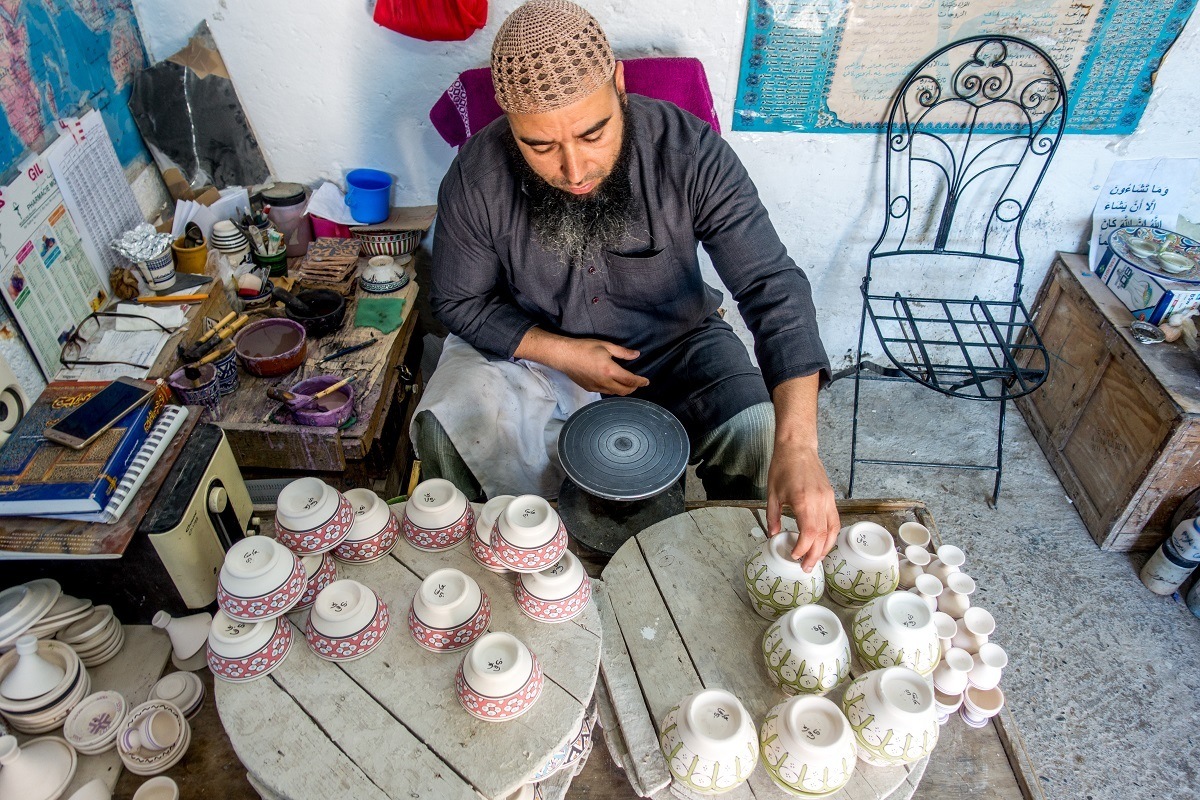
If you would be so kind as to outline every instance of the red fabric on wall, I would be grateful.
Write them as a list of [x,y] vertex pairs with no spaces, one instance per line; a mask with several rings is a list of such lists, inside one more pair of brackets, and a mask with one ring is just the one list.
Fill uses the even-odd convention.
[[428,41],[456,41],[465,40],[486,24],[488,7],[487,0],[378,0],[374,12],[373,19],[377,24],[408,36]]

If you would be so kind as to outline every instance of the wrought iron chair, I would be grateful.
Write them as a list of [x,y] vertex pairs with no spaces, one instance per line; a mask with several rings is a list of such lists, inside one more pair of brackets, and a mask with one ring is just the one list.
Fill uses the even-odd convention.
[[[862,286],[863,305],[855,362],[849,370],[855,380],[849,497],[853,491],[856,463],[955,468],[996,472],[992,503],[998,498],[1001,481],[1005,407],[1008,401],[1033,392],[1046,380],[1050,360],[1021,298],[1024,258],[1020,243],[1021,226],[1062,135],[1067,113],[1066,87],[1058,67],[1038,47],[1014,37],[996,35],[966,38],[935,51],[908,74],[891,103],[887,124],[886,214],[883,229],[870,254]],[[857,450],[861,382],[864,378],[913,380],[950,397],[1000,403],[995,464],[896,460],[859,457]],[[863,343],[868,318],[891,367],[863,360]]]

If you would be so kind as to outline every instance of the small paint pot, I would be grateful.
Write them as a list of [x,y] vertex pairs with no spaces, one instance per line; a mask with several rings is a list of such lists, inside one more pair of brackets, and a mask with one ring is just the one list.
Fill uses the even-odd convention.
[[[315,405],[307,408],[293,409],[292,412],[297,424],[309,426],[338,427],[347,421],[353,413],[354,405],[354,384],[348,384],[315,401]],[[325,375],[308,378],[298,383],[288,391],[297,394],[313,395],[341,380],[341,377]]]
[[299,323],[288,319],[268,318],[249,324],[235,335],[235,349],[245,369],[253,375],[261,377],[271,377],[285,374],[294,370],[304,362],[307,346],[307,337],[304,327]]
[[260,255],[256,252],[252,251],[251,256],[254,263],[260,267],[267,267],[269,270],[268,277],[281,277],[286,276],[288,271],[286,250],[273,255]]
[[227,355],[213,362],[216,371],[220,396],[231,394],[238,388],[239,383],[236,351],[231,349]]
[[183,368],[172,373],[168,380],[168,384],[184,405],[200,406],[204,408],[203,421],[214,422],[221,420],[221,402],[216,368],[211,363],[197,367],[201,374],[197,380],[188,379]]
[[207,261],[208,250],[206,242],[196,246],[188,246],[186,237],[179,237],[172,245],[176,269],[180,272],[195,274],[204,274]]

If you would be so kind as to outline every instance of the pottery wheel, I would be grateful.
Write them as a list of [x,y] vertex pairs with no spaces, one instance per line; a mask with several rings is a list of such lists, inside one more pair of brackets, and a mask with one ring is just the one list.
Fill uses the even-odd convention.
[[644,400],[629,398],[607,398],[580,409],[567,420],[559,435],[559,457],[569,480],[586,493],[610,500],[630,501],[650,498],[664,491],[678,480],[685,471],[690,453],[690,446],[686,431],[678,420],[664,408]]

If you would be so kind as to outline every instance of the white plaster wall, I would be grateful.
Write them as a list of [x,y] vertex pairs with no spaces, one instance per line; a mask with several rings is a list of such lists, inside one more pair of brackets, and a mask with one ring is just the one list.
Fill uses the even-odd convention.
[[[350,169],[368,165],[397,175],[396,203],[433,203],[440,179],[454,155],[428,121],[428,110],[460,70],[487,64],[490,43],[501,21],[520,0],[492,0],[487,26],[464,43],[428,43],[404,37],[372,23],[373,0],[135,0],[140,26],[152,60],[163,59],[185,44],[195,25],[207,18],[274,173],[280,178],[312,184],[322,178],[339,180]],[[812,280],[824,340],[836,367],[854,348],[860,309],[858,289],[867,253],[882,223],[880,137],[873,135],[749,134],[728,132],[736,89],[747,0],[656,0],[652,2],[584,0],[606,30],[619,56],[691,55],[704,61],[726,136],[746,164],[787,247]],[[1027,300],[1031,299],[1056,251],[1084,249],[1096,195],[1114,159],[1200,156],[1195,108],[1200,108],[1200,18],[1193,17],[1161,66],[1151,102],[1136,133],[1127,137],[1070,136],[1064,139],[1024,229]],[[1200,203],[1193,197],[1188,216],[1200,220]]]

